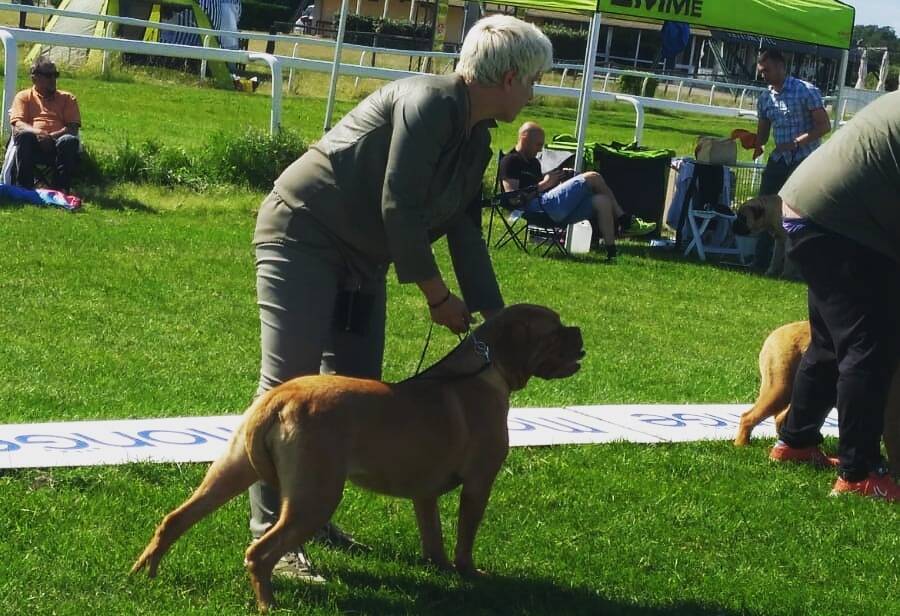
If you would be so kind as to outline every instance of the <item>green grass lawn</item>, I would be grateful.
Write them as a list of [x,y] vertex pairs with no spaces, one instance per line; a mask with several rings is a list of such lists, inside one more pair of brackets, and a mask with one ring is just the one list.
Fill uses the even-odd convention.
[[[285,614],[819,614],[900,615],[900,513],[897,507],[855,498],[826,499],[834,475],[828,472],[771,466],[766,459],[768,440],[739,450],[724,442],[659,445],[618,444],[514,449],[499,477],[476,546],[476,562],[492,576],[473,584],[417,566],[418,540],[410,503],[348,489],[335,519],[374,550],[356,557],[313,546],[310,552],[329,582],[320,588],[280,582],[275,591]],[[239,413],[254,392],[259,354],[251,237],[260,192],[225,186],[201,193],[125,183],[106,187],[84,186],[85,210],[77,215],[26,206],[0,205],[0,264],[0,401],[4,423]],[[769,330],[806,313],[803,286],[654,252],[643,244],[629,244],[614,267],[593,255],[572,260],[527,256],[507,247],[492,254],[506,302],[546,303],[583,329],[587,354],[581,372],[565,381],[535,381],[513,397],[513,406],[671,402],[751,402],[758,386],[756,356]],[[192,530],[172,549],[155,581],[125,575],[162,515],[181,502],[199,482],[206,465],[134,465],[0,472],[0,614],[243,614],[255,611],[241,560],[247,541],[247,498],[242,496]],[[266,126],[267,98],[191,86],[132,73],[108,82],[83,74],[60,84],[78,94],[85,118],[85,141],[102,154],[123,139],[155,139],[190,148],[219,131],[241,132],[249,125]],[[396,381],[413,373],[428,329],[428,316],[418,291],[390,280],[385,378]],[[648,114],[645,143],[688,153],[697,134],[723,134],[734,121],[673,114]],[[285,123],[311,141],[319,134],[324,106],[321,96],[286,99]],[[619,107],[594,111],[589,135],[601,141],[627,138],[633,118]],[[534,105],[524,113],[554,132],[572,132],[575,110],[561,105]],[[456,338],[436,330],[427,356],[432,361],[453,347]],[[454,537],[455,492],[443,500],[446,544]],[[516,126],[499,127],[495,143],[511,144]],[[445,246],[435,246],[442,271],[451,272]]]

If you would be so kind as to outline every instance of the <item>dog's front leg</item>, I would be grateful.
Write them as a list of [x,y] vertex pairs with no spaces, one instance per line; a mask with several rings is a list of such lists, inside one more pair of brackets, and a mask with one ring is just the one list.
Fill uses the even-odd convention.
[[459,574],[465,577],[476,577],[484,573],[476,568],[473,561],[473,549],[476,534],[486,508],[493,482],[493,476],[486,482],[465,482],[461,491],[459,511],[458,530],[454,563]]
[[429,564],[443,570],[451,570],[452,566],[444,551],[440,517],[439,513],[437,496],[413,499],[413,503],[416,515],[416,519],[420,534],[423,559]]
[[782,275],[785,267],[785,251],[786,233],[773,233],[774,244],[772,256],[769,267],[766,272],[766,276],[778,277]]

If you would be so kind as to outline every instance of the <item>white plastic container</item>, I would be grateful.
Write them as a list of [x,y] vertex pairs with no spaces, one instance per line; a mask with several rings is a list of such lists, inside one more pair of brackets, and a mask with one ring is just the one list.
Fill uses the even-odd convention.
[[567,230],[565,247],[571,254],[585,254],[589,252],[592,232],[592,227],[588,221],[581,221],[569,226]]

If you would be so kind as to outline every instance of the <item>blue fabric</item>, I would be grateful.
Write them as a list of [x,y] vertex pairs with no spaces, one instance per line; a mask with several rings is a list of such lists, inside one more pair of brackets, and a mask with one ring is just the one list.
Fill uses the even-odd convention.
[[662,44],[662,55],[667,58],[675,56],[686,48],[690,39],[690,25],[687,23],[666,21],[663,25],[661,30]]
[[0,184],[0,201],[9,202],[26,203],[36,205],[50,205],[72,211],[76,210],[81,207],[81,200],[78,198],[61,192],[61,191],[49,189],[27,189],[19,186],[7,184]]
[[[781,92],[775,92],[771,86],[759,96],[757,105],[758,117],[770,121],[772,128],[772,134],[777,145],[790,143],[799,135],[809,132],[813,127],[812,110],[825,107],[819,89],[810,83],[788,76],[783,85]],[[805,158],[819,146],[820,139],[805,144],[795,151],[775,152],[770,155],[770,160],[783,160],[787,163],[797,163]]]
[[[199,4],[209,19],[213,29],[222,30],[219,8],[222,4],[238,4],[238,15],[240,15],[241,0],[200,0]],[[160,29],[160,42],[164,43],[197,46],[201,46],[201,40],[199,35],[191,33],[166,30]],[[175,13],[170,23],[181,26],[192,27],[198,27],[192,9],[185,9]]]

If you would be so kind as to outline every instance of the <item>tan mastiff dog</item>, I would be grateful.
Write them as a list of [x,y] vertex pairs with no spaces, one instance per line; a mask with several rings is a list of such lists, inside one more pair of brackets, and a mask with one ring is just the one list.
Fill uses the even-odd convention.
[[[736,446],[748,445],[753,428],[769,417],[775,416],[776,427],[779,431],[789,409],[794,379],[802,354],[810,344],[810,329],[808,321],[799,321],[782,326],[775,330],[766,338],[759,356],[761,383],[759,396],[752,408],[742,414],[737,435],[734,442]],[[900,364],[898,364],[889,391],[885,409],[883,438],[894,477],[900,476]]]
[[[190,527],[260,479],[280,488],[282,504],[278,522],[246,551],[245,561],[261,612],[274,605],[271,573],[276,563],[287,551],[303,544],[328,521],[340,502],[346,478],[371,491],[413,500],[425,560],[442,569],[454,568],[462,575],[478,575],[472,556],[475,536],[497,474],[508,452],[507,418],[510,392],[523,388],[532,376],[548,379],[564,378],[578,372],[584,352],[580,328],[564,326],[555,312],[540,306],[521,304],[506,308],[483,324],[443,360],[420,375],[397,384],[336,376],[307,376],[291,380],[259,397],[247,410],[225,453],[213,464],[192,496],[162,520],[149,544],[132,567],[132,573],[145,569],[153,578],[166,551]],[[437,497],[462,484],[455,558],[452,565],[444,553]]]
[[771,261],[766,272],[767,276],[779,277],[783,276],[792,279],[799,279],[799,273],[790,260],[785,258],[787,234],[782,225],[782,201],[778,195],[767,195],[753,198],[745,202],[738,208],[733,228],[735,235],[748,235],[761,232],[766,232],[774,238],[774,246]]

